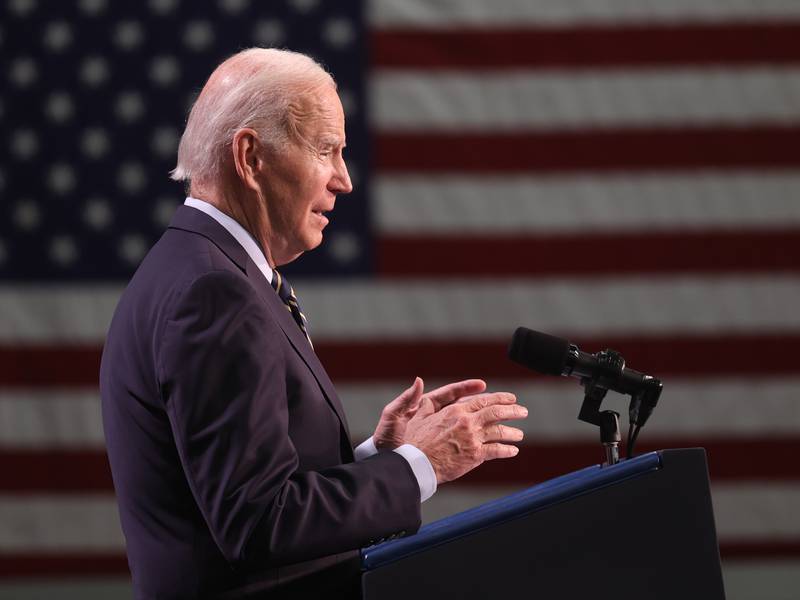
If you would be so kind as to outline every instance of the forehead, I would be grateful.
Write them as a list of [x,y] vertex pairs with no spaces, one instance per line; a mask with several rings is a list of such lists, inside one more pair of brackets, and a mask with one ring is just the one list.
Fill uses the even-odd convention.
[[329,86],[325,86],[306,97],[307,109],[298,114],[298,125],[303,131],[304,137],[320,139],[334,143],[344,143],[345,129],[345,120],[341,102],[335,89]]

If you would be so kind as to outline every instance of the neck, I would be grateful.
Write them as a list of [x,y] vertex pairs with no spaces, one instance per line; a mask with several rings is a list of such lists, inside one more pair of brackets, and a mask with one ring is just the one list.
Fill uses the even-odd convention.
[[[258,198],[248,196],[253,195],[246,192],[242,194],[228,193],[206,188],[195,188],[193,185],[190,191],[191,196],[207,202],[239,223],[255,240],[259,245],[269,265],[273,270],[277,266],[272,256],[268,239],[269,224],[265,208]],[[244,197],[244,202],[239,198]]]

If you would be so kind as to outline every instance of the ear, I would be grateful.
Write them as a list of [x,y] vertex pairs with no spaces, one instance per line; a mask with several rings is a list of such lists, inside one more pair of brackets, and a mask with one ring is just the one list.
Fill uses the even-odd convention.
[[262,147],[255,130],[248,128],[244,128],[237,131],[234,135],[232,145],[232,156],[236,173],[242,184],[246,187],[256,191],[260,190],[256,177],[263,169],[263,161],[261,151]]

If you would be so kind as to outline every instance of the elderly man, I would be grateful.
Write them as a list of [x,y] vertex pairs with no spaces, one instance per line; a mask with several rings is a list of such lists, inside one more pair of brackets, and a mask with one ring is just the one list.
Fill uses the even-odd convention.
[[100,380],[105,433],[136,598],[267,597],[299,591],[339,592],[356,580],[359,548],[380,539],[413,533],[420,525],[420,503],[432,495],[437,485],[457,478],[488,459],[515,456],[522,431],[499,423],[527,415],[510,393],[486,393],[482,380],[461,381],[424,394],[421,379],[386,406],[372,438],[353,450],[340,400],[314,352],[296,296],[276,269],[319,245],[337,196],[352,190],[342,154],[345,144],[344,116],[332,77],[307,56],[286,51],[251,48],[224,61],[211,76],[192,109],[181,143],[173,178],[188,181],[190,196],[132,278],[117,307],[104,349]]

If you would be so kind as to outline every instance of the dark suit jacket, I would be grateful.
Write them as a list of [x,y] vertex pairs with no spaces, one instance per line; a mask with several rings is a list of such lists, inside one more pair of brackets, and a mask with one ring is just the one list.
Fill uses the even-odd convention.
[[356,549],[380,537],[415,531],[420,523],[419,488],[410,466],[401,456],[389,451],[355,463],[344,413],[331,381],[288,310],[238,242],[211,217],[191,207],[181,206],[163,236],[144,259],[118,304],[104,348],[100,376],[104,428],[136,598],[273,597],[265,591],[308,573],[320,571],[342,561],[357,566]]

